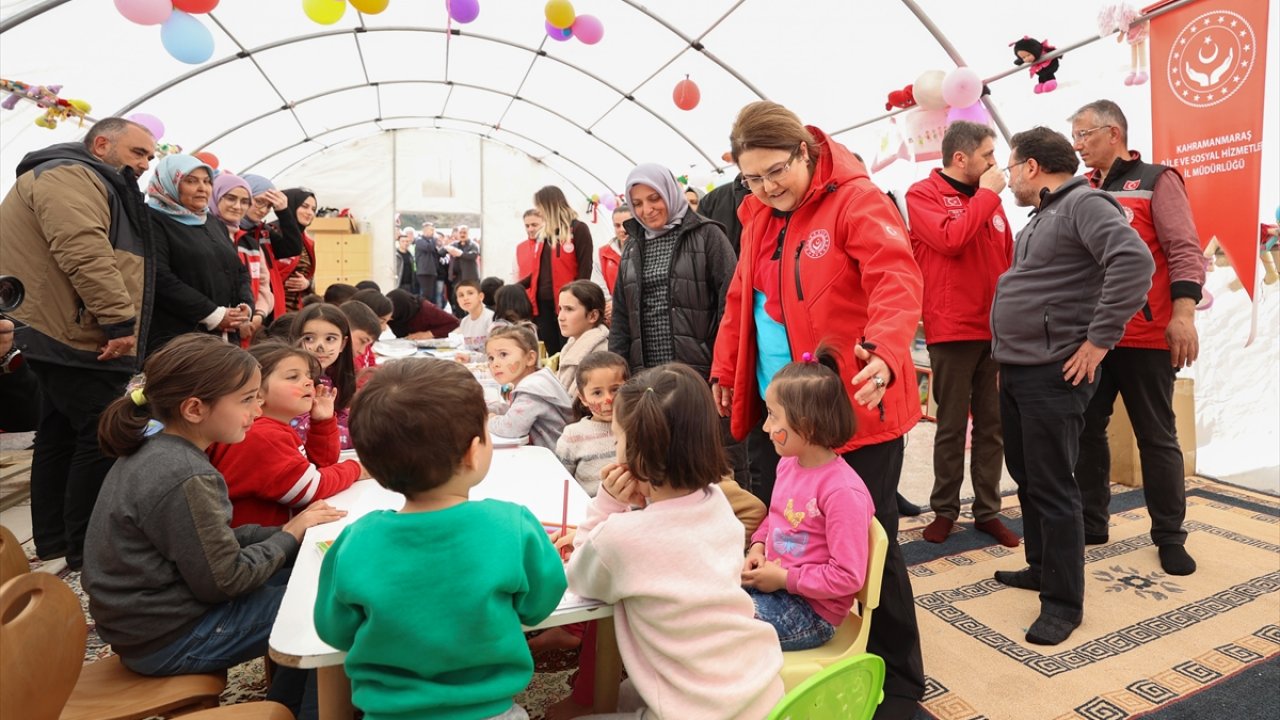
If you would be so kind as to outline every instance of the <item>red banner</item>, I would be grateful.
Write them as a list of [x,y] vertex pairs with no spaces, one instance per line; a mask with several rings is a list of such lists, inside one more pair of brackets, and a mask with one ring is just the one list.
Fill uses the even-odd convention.
[[[1183,176],[1203,248],[1216,239],[1227,255],[1246,291],[1253,297],[1259,250],[1257,232],[1261,169],[1268,0],[1197,0],[1151,20],[1152,161],[1176,168]],[[1163,2],[1143,10],[1149,12],[1169,3]]]

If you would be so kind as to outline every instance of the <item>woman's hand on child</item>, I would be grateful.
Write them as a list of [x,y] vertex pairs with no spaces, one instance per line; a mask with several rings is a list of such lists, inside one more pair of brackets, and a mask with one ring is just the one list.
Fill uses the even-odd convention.
[[563,560],[567,561],[574,549],[574,541],[576,534],[576,529],[570,529],[563,533],[557,531],[550,536],[551,541]]
[[640,481],[634,477],[626,466],[620,463],[613,463],[604,467],[601,472],[602,485],[608,494],[623,504],[640,507],[645,506],[646,496],[641,490]]
[[321,500],[313,503],[300,513],[292,518],[281,529],[291,534],[301,542],[306,529],[314,526],[334,521],[346,516],[347,511],[336,508]]
[[335,413],[336,388],[319,384],[315,386],[311,410],[310,414],[312,421],[323,421],[331,419]]

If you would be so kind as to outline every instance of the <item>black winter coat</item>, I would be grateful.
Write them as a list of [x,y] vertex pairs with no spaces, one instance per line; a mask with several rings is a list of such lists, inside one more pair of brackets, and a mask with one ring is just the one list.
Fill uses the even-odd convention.
[[[669,272],[671,323],[676,361],[687,364],[704,377],[709,377],[716,336],[724,309],[725,295],[736,266],[736,257],[721,225],[690,210],[673,232],[679,232]],[[624,223],[630,237],[624,247],[614,291],[609,350],[627,358],[633,373],[645,368],[641,319],[642,301],[643,249],[646,241],[643,226],[633,218]]]
[[230,238],[225,225],[210,214],[205,225],[191,226],[185,225],[151,209],[152,231],[156,252],[156,301],[147,353],[152,353],[177,335],[189,332],[211,332],[199,323],[218,307],[235,307],[240,304],[254,305],[249,275]]

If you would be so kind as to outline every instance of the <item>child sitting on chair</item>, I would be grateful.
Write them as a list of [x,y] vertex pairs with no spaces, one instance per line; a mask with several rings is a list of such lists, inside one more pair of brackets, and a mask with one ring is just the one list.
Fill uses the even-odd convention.
[[757,616],[776,627],[783,651],[802,650],[826,644],[851,610],[854,598],[865,582],[868,562],[870,524],[875,504],[859,475],[832,449],[842,447],[855,432],[855,419],[833,355],[820,348],[816,357],[806,352],[802,361],[787,364],[771,380],[764,395],[767,415],[763,426],[780,458],[768,516],[755,533],[742,571],[743,583],[755,604]]
[[539,519],[521,505],[495,500],[469,501],[469,491],[487,475],[492,457],[482,387],[464,367],[452,361],[421,359],[383,365],[354,401],[350,417],[354,446],[380,484],[407,497],[403,510],[371,512],[346,528],[323,557],[314,617],[320,639],[347,653],[346,671],[351,680],[354,704],[371,717],[423,717],[524,719],[528,715],[512,700],[531,680],[534,665],[520,627],[539,623],[555,609],[567,588],[562,563]]

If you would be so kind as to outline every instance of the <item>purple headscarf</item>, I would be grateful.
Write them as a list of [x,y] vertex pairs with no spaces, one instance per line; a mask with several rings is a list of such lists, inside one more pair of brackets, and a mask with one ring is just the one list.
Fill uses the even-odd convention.
[[228,172],[220,172],[213,182],[213,190],[209,208],[209,212],[226,226],[233,233],[239,229],[238,221],[234,223],[230,223],[223,218],[218,207],[220,201],[231,189],[240,188],[245,190],[247,197],[252,198],[252,190],[248,182],[241,178]]

